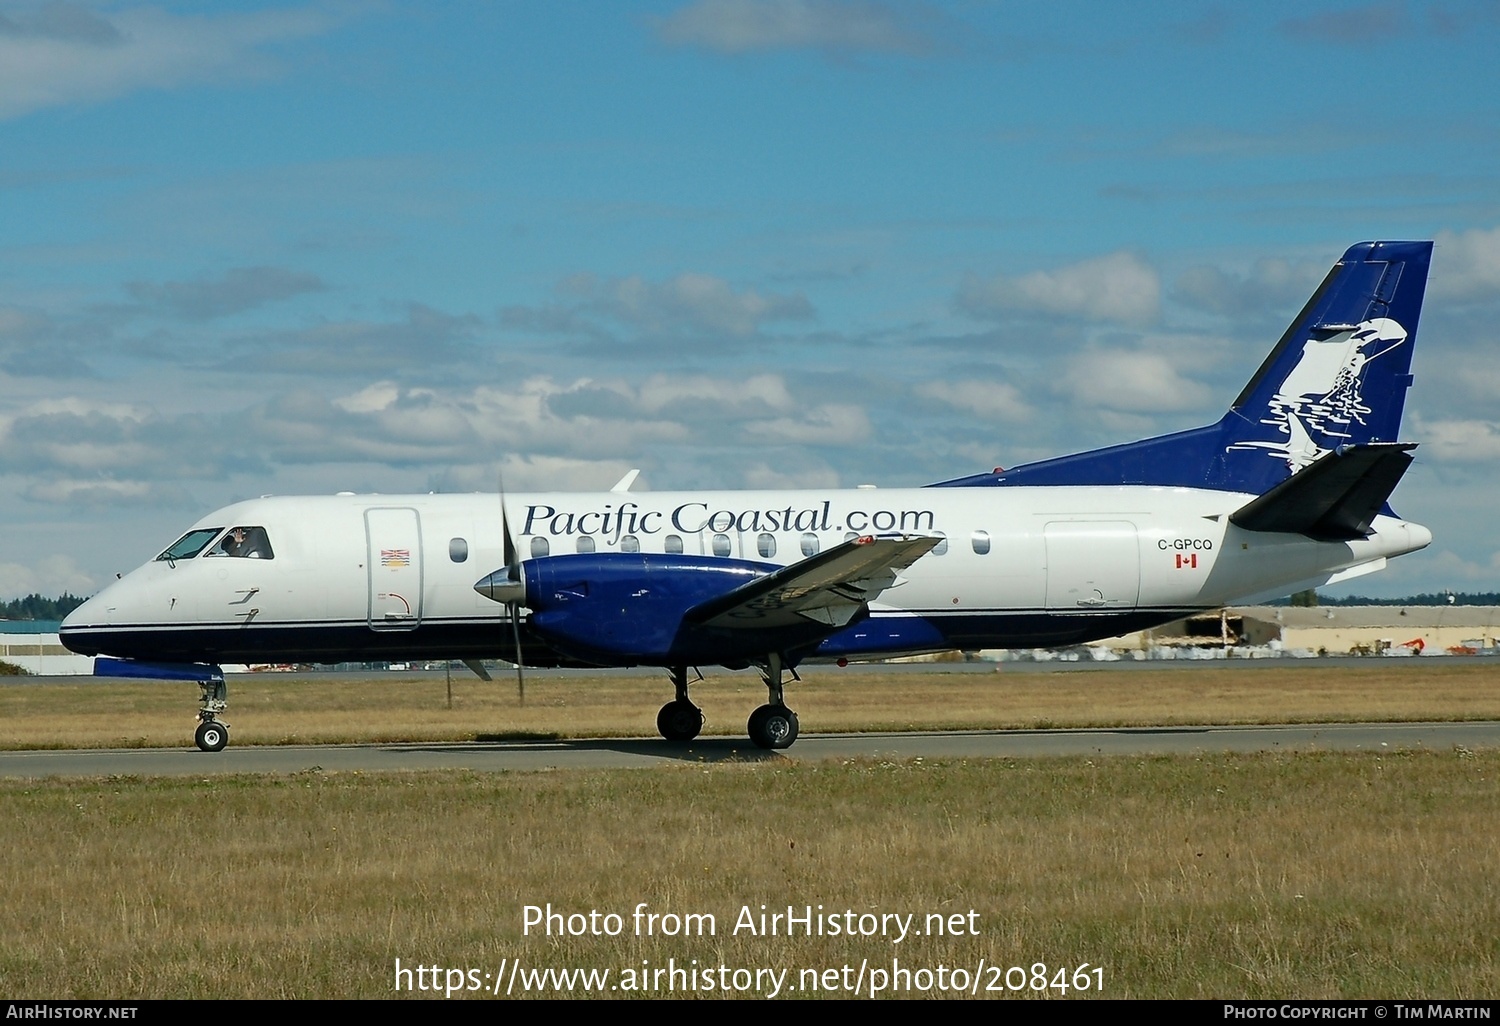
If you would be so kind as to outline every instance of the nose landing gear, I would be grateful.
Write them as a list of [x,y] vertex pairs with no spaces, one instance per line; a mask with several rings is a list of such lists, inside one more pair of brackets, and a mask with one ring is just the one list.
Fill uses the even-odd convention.
[[216,720],[203,720],[195,732],[195,742],[200,749],[206,752],[219,752],[228,744],[228,730],[226,725]]
[[227,708],[227,685],[221,673],[217,673],[199,681],[201,697],[198,715],[200,722],[195,734],[195,743],[203,752],[219,752],[227,745],[229,739],[228,726],[216,717]]

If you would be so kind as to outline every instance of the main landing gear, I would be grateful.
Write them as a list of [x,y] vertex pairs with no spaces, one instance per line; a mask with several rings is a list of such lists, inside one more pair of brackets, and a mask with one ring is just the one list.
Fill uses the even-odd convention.
[[687,666],[670,667],[676,697],[660,709],[657,718],[658,731],[666,740],[681,742],[690,741],[697,737],[703,726],[704,718],[702,710],[693,704],[688,696]]
[[789,748],[795,741],[799,731],[798,717],[784,703],[782,674],[785,670],[780,654],[770,653],[762,676],[769,693],[769,703],[759,707],[750,715],[747,726],[750,739],[757,747],[774,750]]
[[195,742],[200,749],[206,752],[219,752],[226,746],[229,739],[228,726],[216,717],[227,708],[227,686],[222,676],[216,673],[213,679],[199,681],[201,698],[198,716],[200,722],[195,734]]
[[[761,749],[776,750],[788,748],[795,742],[799,732],[798,717],[784,704],[783,677],[787,670],[780,654],[769,654],[762,674],[769,693],[769,701],[755,710],[748,719],[747,729],[751,742]],[[662,737],[669,741],[684,742],[694,740],[702,730],[704,719],[703,711],[692,703],[688,695],[687,666],[669,667],[675,691],[675,698],[660,709],[657,718],[657,728]]]

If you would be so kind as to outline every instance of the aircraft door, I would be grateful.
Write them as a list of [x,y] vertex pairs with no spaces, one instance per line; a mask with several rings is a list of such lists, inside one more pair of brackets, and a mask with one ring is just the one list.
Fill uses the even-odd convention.
[[1046,605],[1049,610],[1077,612],[1095,610],[1134,608],[1138,601],[1140,585],[1140,562],[1136,527],[1133,523],[1120,521],[1101,522],[1061,521],[1048,523],[1045,529],[1047,568]]
[[367,536],[368,622],[371,630],[384,631],[414,630],[420,625],[423,589],[423,567],[419,515],[414,508],[372,508],[364,511]]

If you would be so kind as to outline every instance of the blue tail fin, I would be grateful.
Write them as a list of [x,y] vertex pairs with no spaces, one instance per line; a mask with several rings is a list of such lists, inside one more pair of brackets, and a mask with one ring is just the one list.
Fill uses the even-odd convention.
[[1333,268],[1219,423],[1200,428],[942,483],[946,485],[1085,485],[1134,484],[1198,487],[1262,494],[1325,453],[1344,446],[1397,440],[1407,390],[1411,383],[1410,364],[1427,279],[1432,242],[1365,242],[1351,247]]

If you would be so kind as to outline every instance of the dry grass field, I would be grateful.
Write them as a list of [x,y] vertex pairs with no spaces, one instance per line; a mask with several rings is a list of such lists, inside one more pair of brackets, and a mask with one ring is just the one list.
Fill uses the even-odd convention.
[[[1287,659],[1274,665],[1215,663],[1122,669],[1094,666],[1038,672],[1003,665],[988,673],[813,667],[786,692],[806,731],[881,730],[1213,723],[1500,719],[1500,665],[1484,659],[1376,659],[1348,666]],[[341,675],[247,675],[230,679],[229,722],[235,745],[350,741],[459,740],[501,736],[655,736],[655,712],[672,694],[664,675],[534,675],[528,682],[526,707],[518,707],[514,680],[503,676],[488,684],[463,672],[453,676],[453,707],[449,709],[443,676],[387,673],[354,679]],[[0,748],[178,746],[190,745],[197,703],[197,687],[179,683],[107,682],[84,678],[0,686]],[[749,712],[766,699],[757,674],[720,672],[693,687],[693,698],[707,713],[706,734],[742,735]]]
[[[516,958],[524,970],[610,969],[614,986],[624,970],[676,965],[786,972],[782,994],[809,996],[802,970],[927,969],[928,996],[944,996],[933,973],[960,967],[980,982],[980,997],[1004,975],[979,968],[1102,966],[1105,997],[1492,997],[1500,991],[1500,753],[1317,754],[931,763],[722,764],[612,773],[305,775],[291,777],[0,782],[0,993],[8,997],[387,997],[395,994],[395,963],[505,973]],[[961,915],[963,936],[763,937],[733,931],[740,908]],[[621,914],[620,937],[522,935],[523,906]],[[714,915],[714,934],[691,938],[634,935],[629,914],[643,901],[650,911]],[[920,996],[924,976],[913,976],[901,996]]]
[[[605,987],[645,985],[648,997],[676,993],[801,996],[846,996],[863,966],[862,995],[881,976],[891,996],[1092,996],[1100,990],[1033,989],[1033,967],[1102,970],[1103,997],[1480,998],[1500,994],[1500,751],[1445,751],[924,762],[726,763],[609,772],[338,774],[0,781],[0,997],[396,997],[396,964],[445,970],[408,975],[402,996],[433,997],[432,986],[491,987],[498,973],[516,996],[586,995],[581,981],[523,986],[532,971],[610,970]],[[788,692],[807,730],[1214,722],[1500,718],[1500,682],[1487,661],[1371,659],[1368,663],[983,672],[816,670]],[[519,709],[512,681],[455,678],[451,711],[442,678],[253,677],[230,684],[235,743],[401,738],[458,739],[508,734],[649,735],[667,684],[653,676],[535,676]],[[189,744],[197,689],[187,685],[34,681],[0,687],[0,745],[19,747]],[[975,930],[956,936],[759,936],[734,929],[742,907],[839,913],[955,916]],[[694,688],[712,732],[736,734],[765,693],[753,674],[722,674]],[[555,911],[622,915],[619,936],[523,936],[523,907],[551,904]],[[636,936],[629,914],[643,901],[655,913],[713,915],[715,932],[701,937]],[[688,967],[696,976],[624,975]]]

